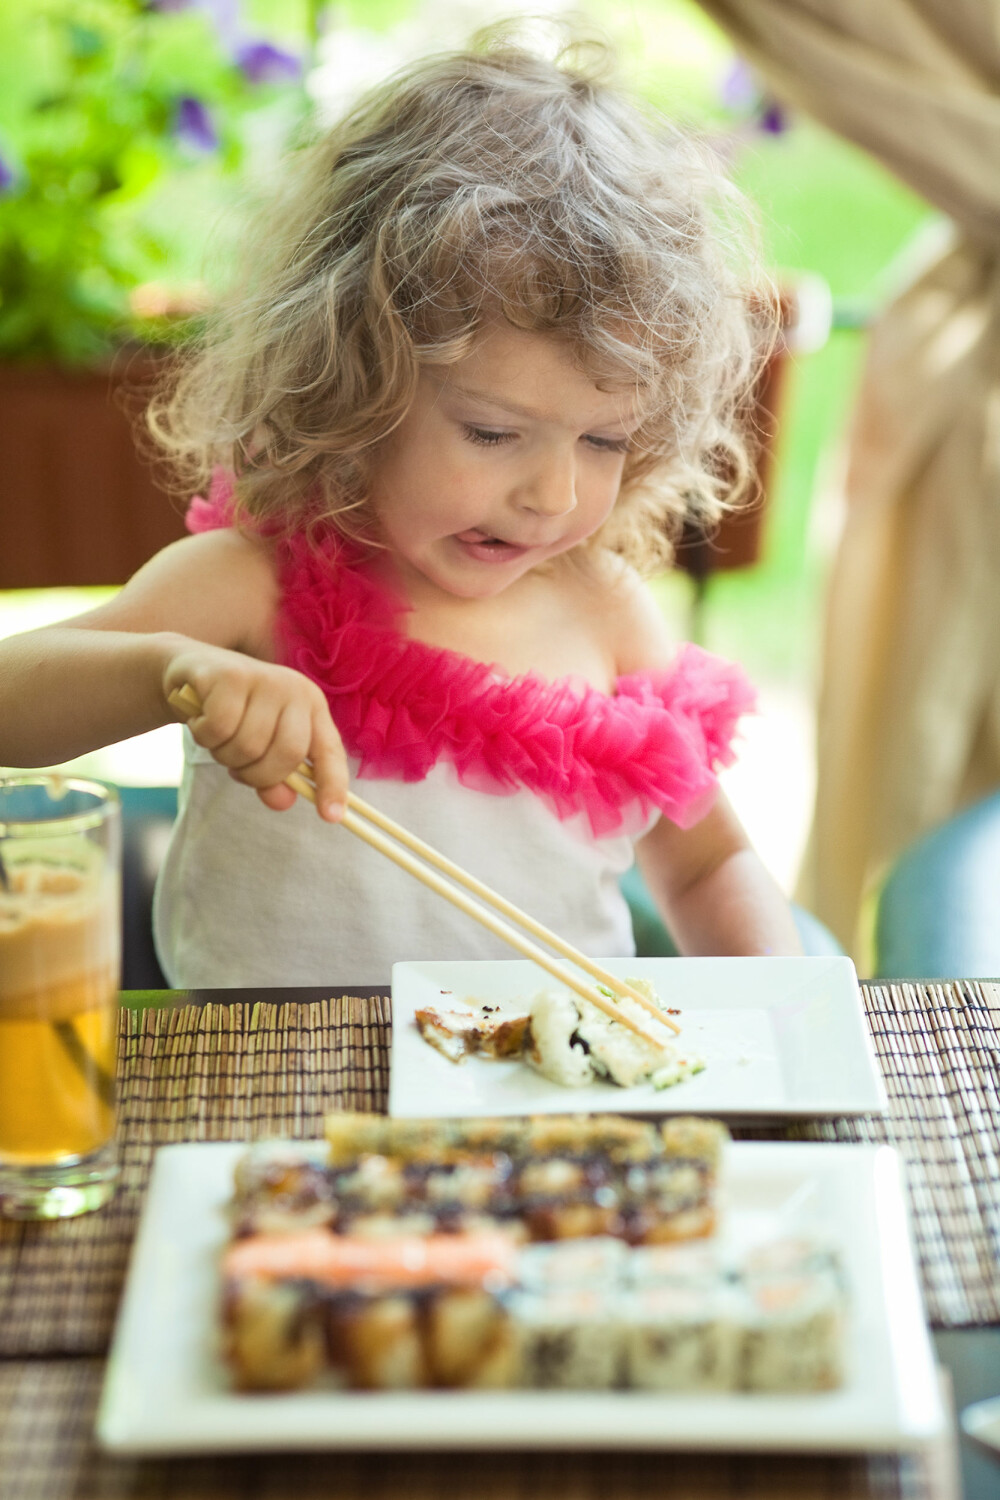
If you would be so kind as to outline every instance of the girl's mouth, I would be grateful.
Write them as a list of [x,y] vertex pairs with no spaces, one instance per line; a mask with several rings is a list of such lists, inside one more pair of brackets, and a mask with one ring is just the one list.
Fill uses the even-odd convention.
[[492,563],[507,562],[524,555],[529,549],[511,543],[477,529],[471,529],[462,533],[456,534],[455,538],[465,554],[477,560]]

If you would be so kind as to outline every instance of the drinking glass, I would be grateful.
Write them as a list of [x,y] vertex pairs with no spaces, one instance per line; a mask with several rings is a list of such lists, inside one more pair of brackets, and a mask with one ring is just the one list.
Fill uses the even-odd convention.
[[116,1025],[121,943],[121,813],[115,789],[76,777],[39,773],[0,779],[0,1215],[18,1218],[60,1218],[97,1208],[112,1196],[118,1171],[114,1142]]

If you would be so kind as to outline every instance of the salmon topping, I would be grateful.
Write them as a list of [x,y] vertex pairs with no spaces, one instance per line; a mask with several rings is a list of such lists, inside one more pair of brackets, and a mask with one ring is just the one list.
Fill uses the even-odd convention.
[[508,1283],[514,1280],[515,1248],[510,1238],[499,1233],[448,1234],[380,1240],[331,1234],[322,1228],[295,1234],[260,1234],[234,1241],[223,1256],[223,1272],[226,1277],[300,1278],[336,1287],[398,1288],[440,1284],[478,1286],[486,1279]]

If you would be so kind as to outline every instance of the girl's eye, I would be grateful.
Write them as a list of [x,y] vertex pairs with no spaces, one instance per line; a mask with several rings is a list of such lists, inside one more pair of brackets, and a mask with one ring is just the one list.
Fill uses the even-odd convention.
[[595,436],[588,435],[585,440],[593,447],[600,451],[616,453],[627,453],[629,449],[628,441],[624,439],[620,440],[603,439]]
[[513,440],[515,434],[509,432],[497,431],[478,427],[467,424],[463,424],[466,437],[469,441],[484,446],[497,446]]

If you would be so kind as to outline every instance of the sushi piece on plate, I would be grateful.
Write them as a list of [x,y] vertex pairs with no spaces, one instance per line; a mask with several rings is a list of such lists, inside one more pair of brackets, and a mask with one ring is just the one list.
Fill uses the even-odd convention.
[[834,1389],[843,1383],[843,1363],[845,1299],[840,1276],[831,1265],[772,1273],[746,1274],[739,1278],[740,1302],[737,1315],[742,1329],[739,1384],[746,1390],[765,1392],[816,1391]]
[[[530,1066],[554,1083],[567,1087],[581,1087],[603,1080],[627,1088],[651,1079],[658,1086],[668,1086],[704,1069],[704,1060],[678,1044],[664,1027],[659,1042],[648,1041],[583,998],[566,991],[548,990],[538,993],[531,1002],[529,1033],[523,1056]],[[626,997],[615,997],[619,1012],[648,1032],[657,1030],[657,1023],[641,1006]]]
[[253,1278],[226,1281],[222,1309],[222,1350],[238,1390],[278,1390],[295,1389],[312,1384],[326,1367],[326,1344],[322,1306],[313,1289],[302,1282],[284,1283]]
[[628,1249],[620,1239],[609,1237],[564,1240],[553,1244],[533,1244],[522,1249],[518,1258],[518,1280],[525,1290],[541,1292],[575,1289],[609,1290],[622,1282],[630,1255]]
[[521,1354],[521,1384],[532,1388],[551,1389],[612,1389],[622,1384],[625,1368],[625,1325],[622,1317],[620,1296],[589,1289],[576,1288],[543,1293],[522,1291],[511,1295],[508,1304],[518,1334]]
[[679,1278],[670,1283],[636,1288],[625,1302],[627,1323],[626,1346],[628,1384],[636,1389],[681,1392],[731,1391],[736,1383],[740,1344],[732,1290],[724,1282],[698,1276],[686,1281]]
[[472,1054],[494,1059],[518,1057],[523,1053],[528,1031],[528,1013],[517,1015],[502,1014],[497,1007],[485,1005],[470,1011],[441,1010],[428,1006],[415,1011],[415,1021],[422,1038],[452,1062],[459,1063]]

